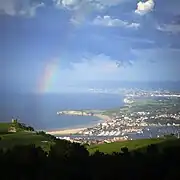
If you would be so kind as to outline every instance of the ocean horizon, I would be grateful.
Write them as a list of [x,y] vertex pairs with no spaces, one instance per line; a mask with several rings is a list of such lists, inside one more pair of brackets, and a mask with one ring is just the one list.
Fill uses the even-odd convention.
[[56,111],[75,109],[73,110],[90,109],[106,109],[120,107],[123,105],[123,98],[121,95],[111,94],[103,94],[81,93],[76,93],[46,94],[35,94],[31,93],[25,94],[10,93],[6,94],[2,93],[4,94],[0,94],[0,122],[7,122],[11,121],[12,117],[19,117],[20,121],[27,124],[32,126],[36,129],[46,130],[55,129],[83,127],[84,125],[85,127],[96,124],[101,120],[97,117],[91,116],[85,117],[87,116],[58,116]]

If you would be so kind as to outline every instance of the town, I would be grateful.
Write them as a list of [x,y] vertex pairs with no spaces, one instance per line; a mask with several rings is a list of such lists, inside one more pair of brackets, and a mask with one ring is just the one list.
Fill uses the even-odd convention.
[[[84,111],[84,115],[97,115],[99,114],[110,117],[106,122],[101,122],[94,126],[81,131],[76,134],[79,137],[62,137],[70,140],[72,139],[75,141],[87,143],[89,142],[92,143],[95,141],[97,143],[108,142],[121,141],[129,139],[143,138],[160,137],[171,133],[179,135],[180,117],[180,95],[176,93],[176,94],[166,91],[149,91],[130,91],[125,95],[124,102],[124,106],[119,108],[100,111],[97,110],[96,112],[92,111],[92,113]],[[73,111],[73,114],[79,114],[75,111]],[[95,140],[91,138],[89,137],[95,137]],[[69,112],[65,112],[66,114]]]

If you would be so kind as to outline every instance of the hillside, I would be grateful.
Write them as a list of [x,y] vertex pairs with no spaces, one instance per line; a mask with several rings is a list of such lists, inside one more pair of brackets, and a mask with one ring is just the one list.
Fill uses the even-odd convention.
[[[7,131],[12,124],[6,123],[0,123],[0,160],[2,165],[1,168],[1,177],[8,180],[17,179],[53,179],[51,180],[61,179],[65,180],[67,179],[72,180],[77,176],[79,180],[90,179],[88,180],[99,179],[120,179],[118,178],[130,180],[132,179],[142,180],[147,179],[147,173],[150,180],[151,179],[180,179],[179,166],[180,156],[179,157],[180,145],[180,140],[173,136],[170,136],[159,139],[148,139],[118,142],[108,144],[94,145],[90,146],[87,148],[77,143],[72,143],[69,141],[56,139],[52,136],[41,132],[31,131],[23,128],[17,132]],[[104,153],[96,152],[97,150]]]
[[37,132],[31,127],[21,123],[7,123],[1,122],[0,125],[0,147],[1,149],[12,148],[15,146],[20,145],[27,145],[34,144],[35,146],[39,146],[43,148],[45,151],[49,151],[50,146],[53,144],[54,144],[53,139],[54,137],[50,135],[46,135],[45,133],[41,132]]
[[[37,147],[40,147],[47,152],[49,152],[51,146],[55,144],[56,144],[55,139],[56,139],[54,136],[47,134],[43,132],[35,132],[33,128],[20,123],[16,122],[17,123],[0,123],[0,149],[8,149],[18,145],[29,145],[33,144]],[[147,139],[133,140],[118,142],[110,143],[106,143],[102,144],[92,145],[88,147],[87,148],[87,149],[91,155],[97,151],[98,151],[109,154],[111,154],[114,152],[121,152],[121,148],[127,147],[130,151],[139,150],[143,150],[143,151],[147,149],[148,145],[155,144],[156,144],[161,148],[172,146],[180,146],[180,140],[172,136],[168,136],[170,137],[163,138]],[[19,130],[14,132],[10,131],[11,127],[15,127]],[[28,128],[30,130],[27,130],[27,126]]]
[[173,137],[169,138],[162,138],[148,139],[132,140],[121,142],[115,142],[107,144],[106,142],[105,144],[93,145],[89,146],[88,149],[91,154],[97,151],[109,154],[111,154],[114,152],[121,152],[121,148],[127,147],[130,150],[128,151],[138,150],[143,151],[147,149],[148,145],[155,144],[159,147],[160,151],[162,148],[174,146],[179,147],[180,145],[180,140],[175,138],[171,138]]
[[6,122],[1,122],[0,125],[0,134],[7,134],[9,130],[10,126],[11,128],[12,123],[11,122],[5,123]]

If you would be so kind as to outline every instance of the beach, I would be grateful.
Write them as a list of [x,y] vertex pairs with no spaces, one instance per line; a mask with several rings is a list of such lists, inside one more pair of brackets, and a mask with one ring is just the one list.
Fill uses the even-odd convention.
[[112,118],[106,115],[98,114],[97,114],[93,116],[97,117],[102,120],[106,122],[109,121],[113,120],[112,119]]
[[73,129],[69,129],[57,130],[47,131],[46,133],[53,135],[66,135],[75,134],[81,131],[87,129],[85,128],[75,128]]
[[[72,128],[74,127],[70,128],[58,129],[50,130],[46,131],[47,134],[56,135],[69,135],[79,133],[79,132],[91,127],[95,126],[93,125],[88,125],[84,127],[76,127]],[[102,122],[106,122],[111,120],[112,119],[108,116],[100,114],[95,114],[94,116],[99,118],[100,119],[99,123]]]

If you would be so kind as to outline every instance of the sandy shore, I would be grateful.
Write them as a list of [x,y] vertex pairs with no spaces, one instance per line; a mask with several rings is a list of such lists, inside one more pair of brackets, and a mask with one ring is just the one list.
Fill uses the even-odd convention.
[[101,119],[106,122],[109,121],[113,120],[109,117],[110,116],[100,114],[96,114],[95,117],[97,117]]
[[[78,128],[73,128],[61,129],[46,131],[46,133],[53,135],[66,135],[75,134],[86,129],[90,127],[93,127],[93,125],[87,125],[86,127]],[[106,122],[111,120],[112,119],[108,116],[100,114],[97,114],[93,116],[100,118],[98,119],[101,119],[100,123],[101,122]]]
[[81,131],[87,129],[85,128],[73,128],[75,129],[71,129],[57,130],[47,131],[46,133],[53,135],[66,135],[75,134]]

